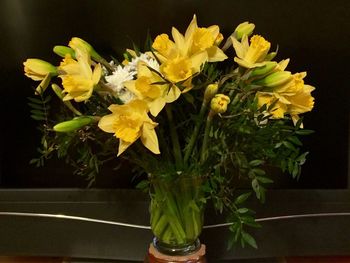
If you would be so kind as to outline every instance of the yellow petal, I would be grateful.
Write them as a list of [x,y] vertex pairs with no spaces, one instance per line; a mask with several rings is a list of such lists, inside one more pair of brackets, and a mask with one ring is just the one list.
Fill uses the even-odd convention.
[[173,85],[169,90],[166,96],[165,97],[166,103],[171,103],[178,99],[181,94],[181,90],[175,85]]
[[118,155],[116,156],[120,156],[132,143],[128,142],[126,142],[120,139],[119,144]]
[[217,35],[218,37],[219,31],[220,31],[219,26],[215,25],[213,25],[207,28],[211,33],[214,39],[216,39]]
[[137,88],[136,90],[136,81],[134,80],[130,80],[132,81],[125,81],[123,84],[128,90],[135,94],[138,98],[143,99],[143,95],[141,93]]
[[235,50],[236,54],[239,58],[243,58],[245,53],[245,52],[242,45],[238,40],[237,42],[237,39],[233,37],[230,37],[233,45],[233,47]]
[[149,103],[150,112],[155,118],[159,113],[164,107],[166,103],[166,102],[164,98],[161,97]]
[[185,56],[187,54],[188,48],[189,47],[186,47],[184,36],[174,27],[172,29],[172,35],[176,45],[178,49],[181,54],[181,55]]
[[150,123],[144,123],[141,138],[141,140],[145,147],[155,154],[160,154],[158,140],[156,133],[154,129],[154,125]]
[[109,114],[104,116],[99,120],[98,127],[102,130],[108,133],[113,133],[115,132],[113,127],[117,116],[114,114]]
[[76,52],[76,56],[80,67],[80,74],[86,77],[86,78],[90,78],[92,76],[92,72],[90,64],[91,64],[91,62],[88,53],[87,54],[86,50],[81,49],[78,49],[74,52]]
[[92,74],[92,80],[94,84],[94,85],[98,84],[99,81],[101,77],[102,73],[102,69],[101,64],[97,64],[94,69],[94,70]]
[[226,59],[227,59],[227,57],[225,53],[219,48],[217,46],[213,46],[207,49],[208,57],[208,61],[211,62],[215,62],[222,61]]
[[200,69],[203,64],[208,60],[208,55],[206,51],[205,51],[198,53],[192,56],[191,56],[190,60],[191,60],[193,70],[193,74],[200,72]]
[[196,15],[194,15],[192,20],[185,33],[185,38],[186,40],[192,37],[194,32],[198,28],[197,23]]

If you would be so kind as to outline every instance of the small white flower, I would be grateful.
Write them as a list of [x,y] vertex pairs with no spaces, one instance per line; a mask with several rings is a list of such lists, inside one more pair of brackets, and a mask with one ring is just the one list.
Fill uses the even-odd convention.
[[157,61],[149,55],[148,54],[142,53],[141,55],[132,59],[127,65],[128,68],[132,71],[137,71],[137,65],[139,61],[143,61],[144,62],[150,67],[157,71],[159,71],[159,65]]
[[133,80],[135,73],[130,71],[129,71],[127,67],[123,67],[120,65],[118,65],[115,71],[113,71],[112,75],[106,76],[105,78],[107,82],[107,84],[113,91],[117,93],[123,89],[124,87],[124,82],[127,81]]

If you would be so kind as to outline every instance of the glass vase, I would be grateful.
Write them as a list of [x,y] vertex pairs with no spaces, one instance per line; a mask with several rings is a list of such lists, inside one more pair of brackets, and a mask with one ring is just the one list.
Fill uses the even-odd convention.
[[193,253],[200,248],[199,236],[202,230],[203,224],[203,217],[205,205],[205,198],[203,188],[203,179],[199,177],[179,177],[175,179],[159,178],[151,181],[151,202],[150,206],[151,224],[152,231],[154,235],[153,246],[160,252],[166,255],[176,255],[181,256]]

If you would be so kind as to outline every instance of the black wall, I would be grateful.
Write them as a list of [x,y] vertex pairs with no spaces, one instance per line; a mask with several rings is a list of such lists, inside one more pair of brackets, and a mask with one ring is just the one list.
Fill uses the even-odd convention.
[[[28,164],[29,160],[35,156],[40,137],[35,127],[36,123],[30,119],[26,97],[32,94],[32,88],[36,84],[23,76],[22,62],[29,57],[38,57],[56,64],[60,61],[51,51],[52,47],[57,44],[66,45],[72,36],[78,36],[88,41],[103,54],[120,55],[125,47],[131,47],[131,40],[142,45],[149,29],[153,37],[160,33],[170,33],[171,26],[176,26],[183,33],[195,12],[198,17],[199,25],[206,26],[218,24],[225,36],[229,35],[240,22],[249,21],[256,23],[256,32],[264,36],[273,43],[273,47],[280,46],[278,59],[291,58],[289,69],[294,72],[299,71],[308,71],[306,82],[318,88],[313,93],[316,99],[315,107],[312,113],[305,116],[305,127],[316,130],[315,134],[305,139],[305,148],[311,152],[298,185],[291,180],[282,179],[281,187],[298,188],[346,188],[348,184],[349,136],[349,58],[350,2],[346,0],[310,1],[269,1],[227,0],[217,1],[123,0],[78,0],[0,0],[1,77],[0,81],[1,101],[1,145],[0,187],[85,187],[85,179],[72,175],[72,170],[59,161],[53,160],[44,168],[38,169]],[[104,173],[97,181],[97,187],[130,187],[130,174],[126,171],[116,174]]]

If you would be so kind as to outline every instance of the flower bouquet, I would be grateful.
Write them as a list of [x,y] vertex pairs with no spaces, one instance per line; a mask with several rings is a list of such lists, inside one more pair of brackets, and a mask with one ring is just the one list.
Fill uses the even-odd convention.
[[[29,102],[32,118],[39,121],[42,134],[40,157],[31,161],[39,166],[44,164],[45,160],[56,154],[75,167],[77,173],[86,175],[92,184],[101,166],[116,158],[128,160],[138,174],[148,175],[137,186],[150,192],[151,201],[150,208],[152,230],[155,237],[153,243],[156,249],[165,254],[182,255],[196,251],[199,247],[199,237],[203,224],[203,211],[209,199],[219,212],[226,212],[232,234],[231,245],[237,242],[257,247],[255,240],[246,230],[247,226],[258,227],[252,210],[243,205],[252,193],[260,200],[264,202],[266,188],[272,181],[268,173],[271,167],[277,167],[298,179],[300,172],[300,167],[305,161],[306,154],[300,151],[301,142],[299,137],[313,132],[303,128],[302,114],[313,109],[314,100],[311,94],[315,87],[304,84],[305,72],[295,73],[286,70],[289,60],[274,61],[277,51],[270,51],[271,43],[259,35],[252,35],[255,25],[247,22],[240,24],[225,40],[217,25],[199,28],[195,15],[185,33],[181,34],[176,28],[172,28],[171,35],[161,34],[154,38],[148,37],[143,51],[134,44],[133,49],[126,49],[122,60],[112,58],[107,61],[87,42],[75,36],[67,46],[55,46],[53,51],[63,59],[57,67],[40,59],[27,59],[24,63],[25,75],[40,82]],[[243,194],[237,194],[236,189],[242,185],[249,186]]]

